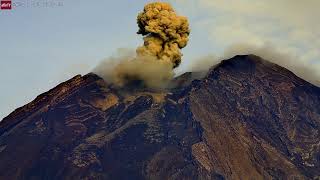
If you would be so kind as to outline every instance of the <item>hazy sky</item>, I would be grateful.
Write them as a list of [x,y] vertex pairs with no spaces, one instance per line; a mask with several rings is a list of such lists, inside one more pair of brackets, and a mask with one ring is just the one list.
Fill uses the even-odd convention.
[[[93,0],[89,1],[79,0],[13,0],[14,5],[13,10],[5,11],[0,9],[0,50],[1,54],[0,61],[0,120],[15,109],[31,101],[38,95],[79,73],[85,74],[91,71],[101,60],[114,54],[118,48],[134,48],[142,43],[141,37],[137,35],[136,15],[148,1],[140,0]],[[179,14],[189,17],[192,32],[189,44],[183,51],[184,55],[182,65],[179,72],[186,70],[188,65],[200,57],[210,54],[221,56],[226,48],[233,44],[244,43],[258,46],[271,45],[275,48],[294,57],[295,61],[310,66],[316,77],[320,78],[320,54],[319,50],[320,44],[320,24],[318,19],[320,15],[320,0],[308,0],[304,1],[298,0],[170,0],[172,4]]]

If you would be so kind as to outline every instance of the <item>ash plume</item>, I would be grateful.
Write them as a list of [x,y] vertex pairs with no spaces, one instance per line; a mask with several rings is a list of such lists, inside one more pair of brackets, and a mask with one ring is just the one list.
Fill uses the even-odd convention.
[[144,35],[144,45],[137,49],[137,54],[140,56],[150,55],[155,57],[161,61],[165,63],[172,64],[173,68],[178,66],[181,62],[182,53],[179,51],[187,45],[189,33],[190,33],[188,21],[186,17],[178,16],[173,9],[170,4],[161,2],[156,2],[145,5],[143,12],[138,14],[137,21],[139,28],[138,34]]
[[137,33],[142,35],[144,40],[144,44],[136,49],[136,53],[130,53],[123,56],[120,51],[119,56],[111,58],[101,64],[96,68],[95,72],[107,81],[119,86],[124,86],[136,81],[141,81],[145,86],[153,88],[164,88],[174,75],[173,69],[180,65],[182,57],[181,49],[187,45],[188,39],[190,33],[189,24],[187,18],[182,16],[178,16],[169,3],[159,2],[154,2],[146,5],[141,13],[138,14],[137,18],[137,22],[139,29]]

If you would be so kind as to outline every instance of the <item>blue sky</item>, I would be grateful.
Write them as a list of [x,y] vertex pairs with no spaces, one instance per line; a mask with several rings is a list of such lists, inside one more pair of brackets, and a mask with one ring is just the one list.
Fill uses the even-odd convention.
[[93,3],[86,1],[77,1],[65,0],[62,7],[18,7],[11,11],[0,11],[0,32],[1,36],[0,45],[1,58],[0,75],[1,84],[0,103],[0,119],[16,108],[30,101],[40,94],[48,90],[63,81],[79,73],[85,74],[91,70],[102,59],[110,55],[120,47],[134,47],[140,43],[140,38],[134,33],[137,31],[135,19],[137,12],[141,10],[145,2],[141,1],[132,4],[127,1],[116,1],[112,3],[100,0]]
[[[101,60],[114,54],[118,48],[134,48],[142,43],[141,37],[137,34],[136,16],[148,1],[140,0],[124,0],[114,1],[94,0],[90,1],[78,0],[12,0],[19,6],[10,11],[0,10],[0,50],[1,54],[0,61],[0,120],[15,109],[31,101],[38,95],[48,90],[79,73],[85,74],[91,71]],[[283,0],[284,4],[274,0],[267,1],[233,0],[189,0],[170,0],[177,13],[188,17],[192,31],[189,44],[183,51],[183,63],[179,71],[183,71],[199,57],[213,54],[223,57],[224,49],[235,43],[246,43],[262,47],[266,42],[277,45],[276,47],[299,58],[299,63],[304,64],[313,63],[315,72],[319,72],[319,55],[318,50],[320,43],[315,37],[319,37],[320,27],[313,18],[319,14],[318,10],[313,8],[320,4],[316,1],[311,0],[304,4],[304,8],[300,8],[298,14],[295,13],[300,1],[294,1]],[[40,2],[40,4],[31,4],[27,7],[26,2]],[[53,3],[61,3],[46,6],[43,2]],[[269,9],[273,10],[272,15],[268,14]],[[320,77],[317,73],[316,78]]]

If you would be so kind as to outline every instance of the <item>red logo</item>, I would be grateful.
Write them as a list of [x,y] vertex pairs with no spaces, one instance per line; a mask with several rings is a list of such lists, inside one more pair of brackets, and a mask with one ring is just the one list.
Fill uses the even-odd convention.
[[1,1],[1,9],[5,10],[9,10],[12,9],[12,5],[11,1]]

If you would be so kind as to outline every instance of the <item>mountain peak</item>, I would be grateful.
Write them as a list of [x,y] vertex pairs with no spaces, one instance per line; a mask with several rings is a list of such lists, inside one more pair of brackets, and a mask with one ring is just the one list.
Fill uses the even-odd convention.
[[254,55],[240,55],[224,61],[212,68],[205,77],[198,73],[187,73],[173,80],[174,87],[168,90],[156,91],[145,89],[131,91],[127,89],[120,89],[106,84],[101,78],[94,74],[76,76],[39,96],[32,102],[16,110],[0,122],[0,166],[0,179],[152,179],[292,179],[312,179],[320,176],[319,144],[320,110],[320,89],[299,78],[289,71]]

